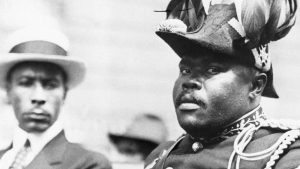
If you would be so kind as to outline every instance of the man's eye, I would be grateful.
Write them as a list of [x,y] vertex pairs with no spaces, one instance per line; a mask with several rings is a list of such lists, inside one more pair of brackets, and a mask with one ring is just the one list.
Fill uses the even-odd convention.
[[53,89],[58,87],[59,85],[59,83],[55,81],[47,81],[46,83],[45,81],[44,87],[48,89]]
[[181,68],[180,71],[181,74],[186,75],[191,73],[190,69],[185,68]]
[[23,86],[27,86],[27,87],[32,85],[33,83],[33,81],[29,80],[20,80],[18,83],[18,85]]
[[217,67],[210,67],[207,69],[207,73],[214,75],[220,73],[221,71],[221,69]]

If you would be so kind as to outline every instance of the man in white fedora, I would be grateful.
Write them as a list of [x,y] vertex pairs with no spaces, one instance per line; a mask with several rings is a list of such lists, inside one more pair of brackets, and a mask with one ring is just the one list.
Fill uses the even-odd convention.
[[85,72],[85,67],[82,61],[68,57],[68,40],[65,35],[56,29],[42,28],[24,28],[13,33],[10,37],[7,44],[8,54],[1,56],[0,63],[0,88],[6,90],[8,101],[13,108],[16,118],[18,122],[11,145],[7,149],[0,151],[0,169],[17,169],[21,168],[28,169],[93,169],[107,169],[111,168],[110,162],[103,155],[86,150],[77,144],[71,143],[66,139],[65,134],[60,121],[58,117],[65,100],[68,91],[81,83],[84,78]]

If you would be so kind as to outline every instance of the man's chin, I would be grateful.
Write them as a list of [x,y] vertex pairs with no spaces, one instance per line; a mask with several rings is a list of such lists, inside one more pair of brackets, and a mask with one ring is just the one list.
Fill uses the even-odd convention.
[[47,124],[37,124],[33,125],[27,125],[23,127],[21,127],[22,129],[29,133],[41,133],[47,130],[50,126]]
[[207,125],[203,122],[198,121],[198,120],[191,119],[185,120],[187,119],[179,121],[180,126],[184,129],[189,131],[192,130],[198,130],[203,128],[207,128],[205,126]]
[[203,120],[189,119],[184,119],[186,120],[179,121],[180,126],[189,134],[196,137],[206,137],[213,134],[214,128],[209,122]]
[[204,116],[203,116],[200,118],[198,113],[197,112],[193,112],[185,113],[187,112],[181,113],[183,112],[178,111],[178,120],[181,126],[191,127],[193,128],[197,128],[201,126],[205,126],[207,122],[207,119],[206,121]]

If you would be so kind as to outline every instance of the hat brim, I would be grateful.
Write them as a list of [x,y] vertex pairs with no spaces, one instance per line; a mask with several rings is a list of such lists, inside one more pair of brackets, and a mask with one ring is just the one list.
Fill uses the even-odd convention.
[[[173,50],[179,57],[181,57],[185,55],[193,54],[205,50],[209,50],[218,53],[223,53],[227,55],[239,54],[240,51],[236,51],[236,53],[230,49],[226,49],[226,46],[222,46],[222,44],[212,44],[211,41],[206,41],[205,39],[201,40],[197,39],[198,40],[193,40],[193,39],[189,37],[188,38],[189,34],[185,35],[178,33],[167,32],[157,31],[156,34],[166,42]],[[267,79],[268,77],[267,83],[264,90],[262,94],[262,96],[266,97],[275,98],[280,98],[277,94],[273,85],[273,72],[271,67],[271,70],[267,72]]]
[[51,63],[55,64],[59,66],[64,70],[66,74],[68,79],[67,84],[68,88],[73,88],[75,87],[83,81],[86,71],[85,65],[84,62],[78,59],[70,58],[62,56],[52,55],[37,54],[31,53],[7,53],[9,54],[4,54],[4,55],[0,60],[0,87],[5,89],[6,85],[6,80],[8,71],[15,65],[22,62],[32,61],[35,62],[44,62]]

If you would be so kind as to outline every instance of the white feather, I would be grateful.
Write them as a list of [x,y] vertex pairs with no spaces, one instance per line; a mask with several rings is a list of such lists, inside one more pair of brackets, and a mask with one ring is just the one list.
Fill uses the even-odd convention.
[[229,22],[228,20],[228,24],[233,28],[239,33],[241,37],[246,37],[246,33],[243,26],[236,18],[232,18]]
[[238,21],[242,23],[242,17],[241,19],[242,11],[242,4],[244,0],[234,0],[234,2],[236,10]]
[[211,1],[213,0],[202,0],[202,3],[206,14],[208,15],[209,8],[211,4]]
[[[285,5],[285,1],[283,0],[282,1],[281,3],[282,7],[280,12],[280,16],[278,22],[277,28],[279,28],[286,20],[286,14],[288,9],[286,9],[290,6]],[[286,8],[283,7],[286,6]]]

